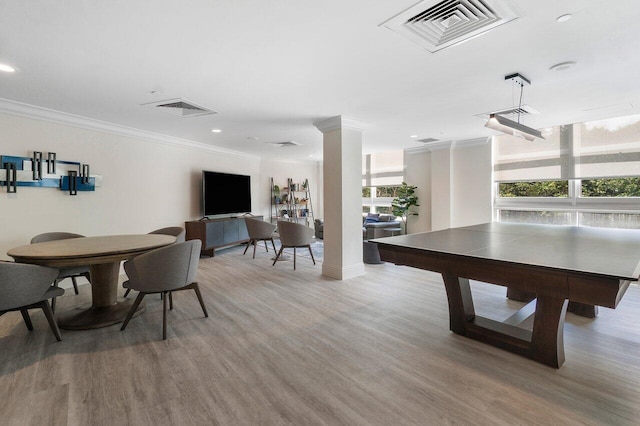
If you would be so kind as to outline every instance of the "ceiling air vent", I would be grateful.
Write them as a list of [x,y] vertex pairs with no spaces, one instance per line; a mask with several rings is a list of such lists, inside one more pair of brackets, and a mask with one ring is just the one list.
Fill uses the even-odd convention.
[[198,105],[190,101],[181,98],[172,99],[144,104],[143,105],[172,114],[173,115],[184,118],[213,114],[217,114],[217,112]]
[[413,6],[381,24],[386,27],[418,44],[430,52],[434,52],[463,42],[517,18],[516,13],[502,0],[425,0]]
[[271,144],[277,147],[284,147],[301,146],[301,144],[297,142],[293,141],[284,141],[280,142],[267,142],[265,143]]
[[422,139],[418,139],[417,142],[426,143],[430,143],[439,141],[439,139],[433,138],[426,138]]
[[491,114],[495,114],[507,117],[507,118],[515,116],[522,116],[537,115],[541,113],[529,105],[522,105],[519,107],[514,107],[507,109],[478,114],[475,116],[482,119],[488,120]]

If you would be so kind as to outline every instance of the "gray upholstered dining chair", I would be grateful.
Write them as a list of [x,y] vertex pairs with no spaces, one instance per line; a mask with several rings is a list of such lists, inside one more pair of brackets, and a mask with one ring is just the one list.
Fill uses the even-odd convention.
[[[162,228],[150,232],[147,234],[152,234],[167,235],[176,237],[176,243],[185,242],[185,232],[184,228],[180,227],[166,227]],[[127,297],[131,290],[129,287],[124,293],[124,297]]]
[[247,245],[242,255],[244,255],[252,244],[254,246],[253,251],[253,258],[255,259],[256,248],[258,241],[264,241],[266,251],[268,251],[267,241],[271,241],[274,251],[277,252],[273,238],[273,234],[276,228],[276,225],[270,223],[259,219],[251,218],[246,218],[245,221],[250,240]]
[[304,225],[286,221],[278,221],[278,231],[280,236],[281,246],[273,263],[272,266],[275,265],[282,253],[284,248],[294,248],[294,262],[293,260],[294,271],[296,268],[296,248],[301,247],[305,247],[309,250],[314,265],[316,264],[311,247],[311,242],[314,236],[314,230]]
[[167,235],[176,237],[176,242],[180,243],[185,241],[185,232],[184,228],[180,227],[167,227],[159,229],[150,232],[147,234],[154,234]]
[[124,285],[128,288],[140,291],[120,330],[125,329],[142,300],[147,294],[158,293],[163,294],[163,340],[166,340],[167,310],[167,301],[172,292],[191,289],[195,292],[205,317],[208,315],[196,278],[201,246],[201,240],[191,240],[174,244],[145,253],[125,262],[124,267],[129,279]]
[[[61,281],[67,278],[71,278],[75,294],[79,294],[76,278],[81,277],[85,277],[90,283],[90,275],[89,266],[78,266],[76,267],[59,268],[59,276],[55,278],[53,285],[57,287]],[[84,235],[66,232],[49,232],[37,235],[31,239],[30,244],[52,241],[85,237]],[[54,297],[51,304],[53,312],[55,311],[56,301]]]
[[62,295],[65,290],[50,284],[55,280],[59,273],[58,269],[34,265],[9,262],[0,262],[0,315],[13,311],[20,311],[28,330],[34,330],[28,311],[30,309],[42,309],[57,340],[62,341],[61,336],[48,300]]

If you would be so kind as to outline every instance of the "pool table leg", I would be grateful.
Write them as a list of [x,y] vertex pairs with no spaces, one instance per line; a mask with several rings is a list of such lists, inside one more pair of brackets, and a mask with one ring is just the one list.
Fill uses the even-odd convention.
[[443,274],[443,279],[447,295],[449,308],[450,330],[457,334],[466,335],[466,324],[475,317],[475,311],[469,281],[468,279],[448,274]]
[[[598,306],[571,301],[570,300],[566,311],[588,318],[595,318],[598,314]],[[530,292],[519,290],[509,287],[507,289],[507,299],[528,303],[535,298],[535,294]]]
[[[538,296],[535,306],[533,330],[522,328],[508,321],[502,322],[476,315],[470,285],[468,279],[445,273],[443,277],[449,305],[450,323],[450,330],[457,334],[495,346],[526,357],[551,367],[558,368],[562,365],[565,359],[563,337],[564,321],[569,300],[545,296]],[[528,314],[530,308],[524,307]]]
[[563,337],[564,321],[569,300],[549,297],[538,297],[537,299],[531,343],[531,347],[532,359],[547,365],[558,368],[564,363],[565,359]]

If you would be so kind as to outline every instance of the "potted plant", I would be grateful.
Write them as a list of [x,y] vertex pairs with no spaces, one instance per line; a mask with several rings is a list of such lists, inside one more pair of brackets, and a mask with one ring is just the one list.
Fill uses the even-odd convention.
[[281,202],[280,193],[280,189],[279,185],[275,184],[273,187],[274,200],[275,204],[280,204]]
[[392,201],[392,211],[394,215],[401,218],[405,227],[405,233],[408,233],[407,224],[407,217],[413,215],[418,216],[418,213],[410,209],[419,206],[418,202],[418,198],[415,194],[417,187],[410,185],[403,181],[402,184],[396,191],[396,196]]

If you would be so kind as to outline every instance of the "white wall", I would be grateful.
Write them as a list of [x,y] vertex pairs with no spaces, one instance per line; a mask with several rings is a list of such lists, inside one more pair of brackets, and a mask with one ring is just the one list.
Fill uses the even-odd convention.
[[317,172],[317,188],[316,193],[318,194],[318,198],[316,204],[314,204],[314,209],[315,217],[322,219],[324,218],[324,174],[323,168],[324,166],[322,161],[319,161],[316,168]]
[[260,175],[258,189],[264,196],[265,201],[260,210],[255,213],[263,215],[265,220],[269,221],[270,215],[270,196],[271,192],[270,183],[270,178],[273,177],[274,181],[281,189],[287,186],[287,179],[291,178],[294,183],[301,183],[308,179],[314,218],[322,218],[322,188],[320,183],[321,179],[318,175],[318,161],[298,162],[269,160],[265,159],[261,161],[260,170]]
[[410,233],[433,231],[454,227],[465,226],[492,221],[492,188],[491,175],[492,167],[491,144],[485,139],[454,143],[442,143],[432,148],[430,153],[419,151],[405,153],[406,177],[407,183],[418,186],[420,214],[409,226]]
[[[76,197],[54,188],[18,187],[18,194],[6,194],[6,187],[0,187],[0,220],[2,224],[0,243],[0,258],[7,259],[6,253],[9,248],[28,243],[32,236],[47,231],[66,231],[89,235],[144,233],[165,226],[184,226],[185,221],[201,218],[201,173],[202,169],[252,175],[252,204],[255,214],[269,214],[269,194],[268,177],[281,169],[284,177],[309,178],[311,184],[317,181],[317,163],[284,165],[277,162],[263,162],[257,157],[216,151],[205,147],[199,148],[128,137],[8,114],[0,113],[0,154],[31,157],[33,151],[56,152],[58,160],[77,161],[90,164],[92,174],[103,175],[103,184],[93,192],[79,192]],[[314,197],[321,197],[320,192],[315,192]]]
[[431,203],[432,208],[431,215],[431,230],[435,231],[450,228],[452,221],[452,189],[453,181],[452,176],[453,160],[452,152],[449,146],[444,148],[433,150],[430,157],[431,161],[431,194],[432,198]]
[[416,209],[418,216],[409,216],[407,225],[409,233],[427,232],[431,230],[431,205],[432,201],[431,196],[431,153],[423,149],[418,151],[407,150],[404,152],[405,176],[405,180],[407,184],[417,186],[416,193],[419,205]]
[[491,143],[485,142],[467,147],[456,147],[453,151],[454,164],[453,171],[452,200],[452,220],[451,227],[467,226],[492,221],[492,202],[491,193],[492,189],[491,174],[492,170]]

